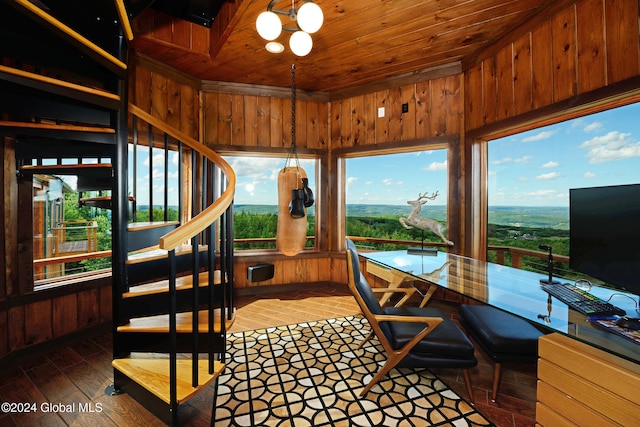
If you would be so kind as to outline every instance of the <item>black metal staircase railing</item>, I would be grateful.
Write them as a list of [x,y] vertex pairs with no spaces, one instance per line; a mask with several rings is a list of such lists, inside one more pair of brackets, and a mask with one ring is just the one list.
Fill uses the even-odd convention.
[[[164,349],[169,357],[168,409],[158,415],[167,422],[176,425],[179,404],[184,400],[178,382],[179,378],[178,353],[190,354],[191,363],[190,382],[194,390],[202,386],[202,376],[218,375],[224,363],[226,329],[233,322],[233,196],[235,189],[235,174],[228,164],[216,153],[201,143],[157,120],[134,105],[129,105],[131,128],[129,145],[132,159],[129,163],[133,170],[132,194],[135,199],[143,198],[137,189],[138,175],[147,176],[149,220],[150,224],[170,221],[168,194],[169,187],[179,192],[177,213],[179,226],[159,238],[151,249],[166,251],[167,309],[168,330],[165,338],[158,338],[158,343],[145,337],[141,339],[150,350]],[[126,301],[125,294],[135,288],[141,278],[151,279],[166,274],[155,265],[142,263],[143,274],[135,273],[132,265],[124,266],[128,273],[125,281],[117,284],[118,288],[114,295],[114,315],[118,326],[126,325],[138,316],[150,314],[138,311]],[[142,352],[144,346],[123,337],[128,333],[115,327],[114,358],[126,357],[129,352]],[[131,386],[118,374],[118,364],[115,360],[115,388],[123,389],[131,394]],[[173,154],[178,156],[177,177],[169,178],[168,160]],[[186,297],[177,282],[186,276],[191,276],[191,292]],[[153,157],[162,157],[164,173],[160,175],[153,173]],[[138,156],[145,152],[149,158],[148,169],[140,171]],[[185,325],[179,322],[187,312],[191,320],[190,334],[184,334]],[[164,188],[161,200],[154,200],[153,186],[160,183]],[[190,248],[189,266],[183,262],[185,246]],[[207,368],[204,373],[199,363],[205,354]],[[119,174],[119,179],[126,179],[127,172],[123,169]],[[132,226],[119,219],[121,226]],[[154,215],[155,205],[162,211]],[[185,182],[192,184],[185,190]]]

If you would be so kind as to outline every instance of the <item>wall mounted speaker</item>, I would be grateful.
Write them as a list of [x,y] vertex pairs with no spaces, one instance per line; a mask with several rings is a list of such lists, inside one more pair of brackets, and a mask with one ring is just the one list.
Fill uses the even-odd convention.
[[260,265],[249,266],[247,272],[247,279],[251,282],[257,282],[272,279],[274,276],[274,264],[258,264]]

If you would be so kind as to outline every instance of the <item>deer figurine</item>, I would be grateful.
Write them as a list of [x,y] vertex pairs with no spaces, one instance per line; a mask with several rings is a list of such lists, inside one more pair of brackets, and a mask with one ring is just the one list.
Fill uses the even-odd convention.
[[443,235],[443,226],[437,221],[433,219],[421,217],[419,215],[422,205],[426,204],[428,200],[434,200],[438,194],[438,190],[430,196],[427,196],[426,192],[423,194],[419,194],[419,197],[415,200],[406,201],[410,205],[414,208],[407,217],[400,217],[399,221],[405,229],[412,229],[414,226],[422,230],[428,230],[433,232],[439,236],[447,245],[452,246],[455,244]]

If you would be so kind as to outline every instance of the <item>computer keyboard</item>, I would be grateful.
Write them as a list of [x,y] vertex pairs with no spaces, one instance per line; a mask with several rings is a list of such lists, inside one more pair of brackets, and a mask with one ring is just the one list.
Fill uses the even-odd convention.
[[571,308],[587,316],[608,316],[617,315],[624,316],[627,312],[569,283],[555,283],[541,286],[543,290],[561,301]]

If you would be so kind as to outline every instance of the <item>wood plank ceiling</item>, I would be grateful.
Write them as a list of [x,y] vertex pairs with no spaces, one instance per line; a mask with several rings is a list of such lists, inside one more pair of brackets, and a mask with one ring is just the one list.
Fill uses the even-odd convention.
[[[268,7],[268,0],[236,0],[224,3],[211,29],[181,20],[150,9],[134,19],[134,39],[131,47],[138,53],[167,64],[198,79],[209,81],[285,87],[290,87],[290,66],[295,63],[297,68],[296,81],[298,89],[343,94],[364,87],[370,88],[397,80],[424,79],[424,75],[458,73],[515,29],[541,19],[569,2],[561,0],[314,0],[324,11],[324,26],[312,36],[314,45],[311,53],[304,57],[295,57],[287,46],[289,34],[285,30],[278,40],[285,45],[285,53],[273,54],[265,50],[265,41],[257,34],[255,23],[257,16]],[[291,1],[277,0],[275,9],[289,10]],[[281,17],[286,26],[287,17]],[[297,0],[297,8],[303,0]]]

